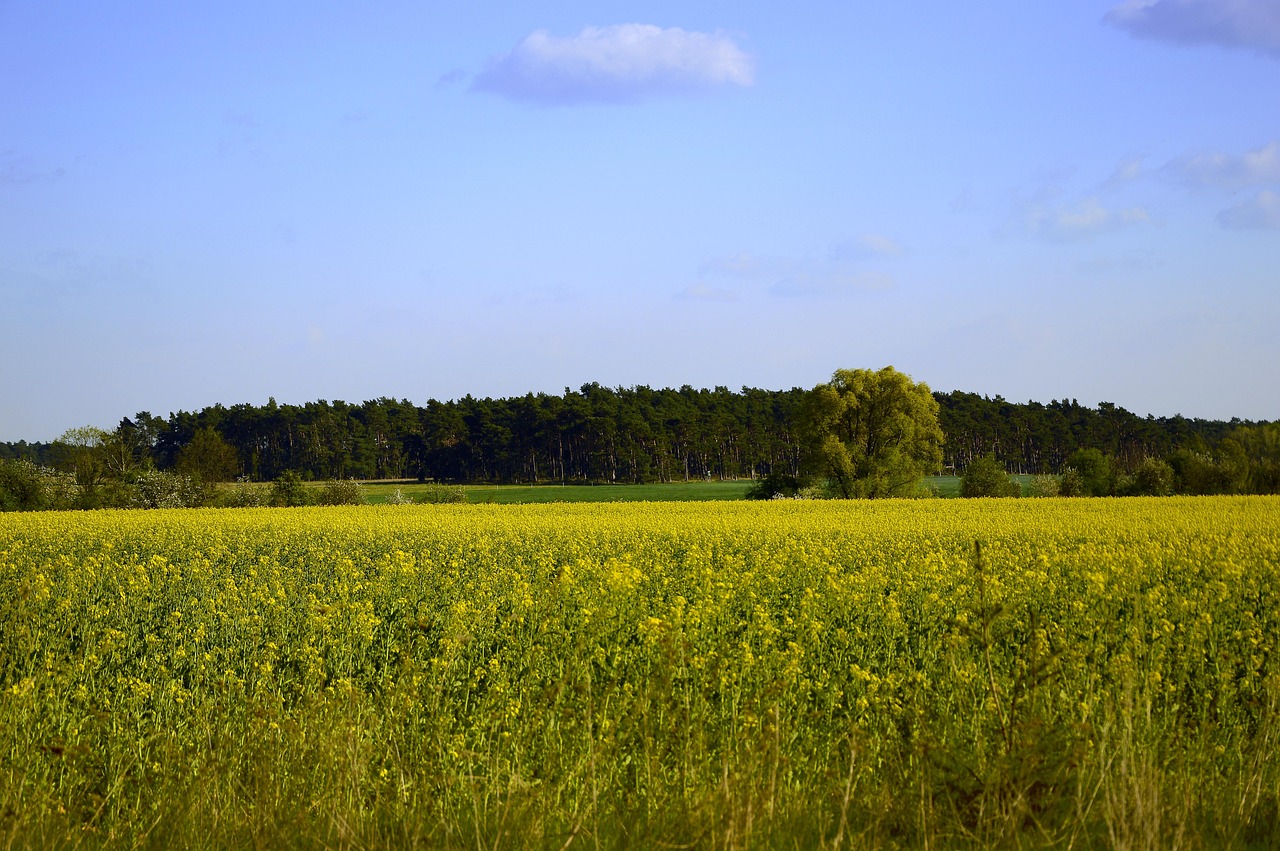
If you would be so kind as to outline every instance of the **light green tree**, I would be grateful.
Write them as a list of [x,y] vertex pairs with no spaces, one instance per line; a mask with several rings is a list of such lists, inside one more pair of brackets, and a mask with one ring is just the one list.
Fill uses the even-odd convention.
[[218,483],[232,480],[240,470],[240,462],[236,451],[214,428],[201,428],[195,432],[189,443],[179,451],[176,466],[177,472],[189,476],[208,489]]
[[1017,497],[1021,495],[1021,488],[1018,482],[1008,475],[1003,464],[997,461],[994,456],[990,455],[973,460],[964,471],[960,488],[960,497]]
[[807,396],[801,412],[801,427],[806,446],[806,466],[811,473],[826,480],[830,494],[839,498],[871,498],[915,496],[921,492],[923,476],[938,469],[941,463],[943,436],[938,417],[939,407],[928,386],[888,366],[880,370],[836,370],[830,382],[816,386]]
[[109,433],[92,425],[67,429],[54,443],[53,455],[58,466],[75,477],[77,485],[85,492],[92,492],[109,474],[108,447]]

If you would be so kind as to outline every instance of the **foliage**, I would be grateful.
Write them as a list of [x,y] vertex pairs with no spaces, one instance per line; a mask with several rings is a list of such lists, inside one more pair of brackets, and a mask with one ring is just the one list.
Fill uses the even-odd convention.
[[418,501],[425,504],[459,504],[468,502],[466,491],[462,487],[439,484],[432,484],[418,489],[417,494]]
[[751,500],[767,500],[779,498],[795,498],[800,492],[804,486],[798,477],[775,471],[761,478],[745,492],[744,498]]
[[[290,468],[306,479],[413,479],[465,483],[526,484],[546,483],[577,484],[751,480],[775,471],[798,477],[801,448],[797,412],[807,392],[799,390],[609,387],[587,384],[559,395],[542,393],[502,399],[473,398],[415,405],[406,400],[380,398],[357,404],[322,400],[301,405],[213,405],[195,412],[180,411],[162,419],[144,411],[122,420],[113,433],[103,433],[111,451],[104,461],[105,477],[123,480],[148,467],[172,471],[199,431],[210,428],[235,449],[235,474],[266,482]],[[1146,456],[1170,461],[1179,449],[1221,458],[1228,437],[1243,450],[1244,481],[1230,485],[1237,492],[1280,492],[1280,455],[1276,451],[1278,425],[1137,416],[1109,402],[1090,408],[1072,400],[1021,403],[956,391],[934,394],[944,435],[943,463],[961,471],[972,461],[992,452],[1006,469],[1022,475],[1060,474],[1077,448],[1097,448],[1118,473],[1132,474]],[[59,445],[0,442],[0,458],[24,458],[44,466],[55,466]],[[1193,481],[1179,490],[1192,493],[1200,485]]]
[[1231,433],[1230,439],[1240,447],[1248,468],[1247,492],[1258,494],[1280,494],[1280,421],[1253,426],[1242,426]]
[[396,488],[392,494],[385,499],[385,504],[397,506],[404,505],[411,505],[416,503],[413,497],[405,494],[401,488]]
[[79,489],[72,477],[53,469],[39,466],[27,460],[0,460],[0,511],[27,511],[73,507],[79,495]]
[[241,478],[228,488],[220,492],[218,503],[227,507],[241,508],[262,507],[270,504],[271,492],[262,485],[250,482],[246,479]]
[[268,500],[269,505],[277,507],[297,507],[309,504],[311,500],[306,487],[297,473],[293,471],[285,471],[273,482]]
[[1060,495],[1061,485],[1059,477],[1051,474],[1040,474],[1032,477],[1028,485],[1028,495],[1034,497],[1054,497]]
[[801,413],[800,429],[806,440],[806,466],[827,481],[834,495],[840,498],[918,496],[924,475],[936,470],[940,464],[943,436],[937,420],[938,406],[925,383],[916,383],[890,366],[879,370],[837,370],[829,383],[819,385],[809,394]]
[[1126,492],[1136,495],[1157,496],[1166,496],[1173,493],[1174,479],[1174,470],[1168,463],[1160,459],[1148,457],[1143,460],[1135,471],[1130,485]]
[[362,505],[367,503],[364,488],[361,484],[353,479],[333,480],[323,483],[315,496],[315,504],[320,505],[334,506],[343,505]]
[[1084,479],[1080,471],[1072,467],[1067,467],[1059,478],[1058,495],[1065,497],[1078,497],[1087,495]]
[[138,475],[133,484],[133,506],[146,509],[171,508],[188,508],[202,505],[206,500],[206,493],[190,476],[160,471],[150,470]]
[[1021,488],[1018,482],[1010,477],[992,454],[975,460],[965,469],[960,486],[960,496],[968,498],[975,497],[1016,497],[1021,495]]
[[205,427],[197,430],[189,442],[178,452],[176,470],[206,487],[233,480],[241,469],[236,450],[215,429]]
[[79,507],[86,508],[100,507],[103,499],[96,491],[108,475],[107,447],[108,433],[91,425],[69,429],[54,442],[53,454],[58,468],[72,476],[79,490]]
[[1170,457],[1169,461],[1174,471],[1176,489],[1178,493],[1208,495],[1241,493],[1247,488],[1249,471],[1242,447],[1234,441],[1224,440],[1215,453],[1205,448],[1184,448],[1177,451]]
[[573,847],[572,838],[607,847],[1277,847],[1280,763],[1280,498],[1216,497],[1094,501],[824,502],[359,508],[22,515],[0,517],[0,815],[0,838],[13,847]]
[[1110,460],[1097,448],[1076,449],[1067,460],[1068,467],[1080,476],[1080,494],[1062,494],[1099,497],[1111,495],[1115,489],[1115,477]]

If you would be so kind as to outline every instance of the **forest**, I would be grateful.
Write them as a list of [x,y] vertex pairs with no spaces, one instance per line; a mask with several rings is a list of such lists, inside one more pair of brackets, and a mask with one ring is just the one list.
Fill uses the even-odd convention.
[[[218,478],[270,481],[289,470],[304,479],[415,479],[423,481],[517,483],[560,482],[633,483],[746,478],[800,474],[802,447],[795,420],[807,390],[654,388],[611,388],[592,383],[559,395],[540,393],[517,397],[429,401],[423,406],[383,397],[358,404],[321,400],[301,404],[216,404],[195,412],[180,411],[163,418],[144,411],[123,419],[109,435],[120,465],[170,470],[195,463]],[[1248,460],[1274,431],[1249,422],[1139,416],[1107,401],[1092,409],[1073,400],[1020,403],[959,391],[935,394],[944,438],[942,472],[962,473],[977,458],[992,457],[1013,474],[1059,474],[1078,450],[1098,450],[1118,472],[1131,472],[1147,458],[1167,459],[1187,480],[1192,466],[1213,468],[1197,475],[1221,478]],[[65,466],[63,440],[50,443],[0,443],[0,459],[21,459],[49,467]],[[1257,489],[1213,483],[1183,490],[1224,491]]]

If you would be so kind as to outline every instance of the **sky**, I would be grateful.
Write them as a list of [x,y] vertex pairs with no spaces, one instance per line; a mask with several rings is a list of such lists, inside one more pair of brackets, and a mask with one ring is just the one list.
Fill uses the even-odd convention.
[[1021,401],[1111,402],[1141,415],[1280,420],[1280,4],[1272,0],[1112,0],[873,3],[611,2],[138,2],[0,1],[0,440],[50,440],[73,426],[112,428],[125,416],[246,403],[517,396],[598,382],[606,386],[810,388],[841,368],[895,367],[936,390],[960,390]]

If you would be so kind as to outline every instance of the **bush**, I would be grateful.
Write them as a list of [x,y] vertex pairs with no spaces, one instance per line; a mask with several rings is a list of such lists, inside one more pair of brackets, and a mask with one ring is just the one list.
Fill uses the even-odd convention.
[[139,475],[136,479],[131,497],[131,506],[144,509],[193,507],[205,503],[205,493],[190,476],[160,471],[150,470]]
[[363,486],[353,478],[345,480],[331,480],[324,483],[316,497],[316,503],[320,505],[363,505],[367,502]]
[[218,503],[227,507],[243,508],[260,507],[268,505],[269,492],[264,485],[256,484],[249,481],[247,477],[238,478],[236,483],[222,493]]
[[40,468],[28,461],[22,460],[0,461],[0,511],[18,511],[37,510],[46,507],[46,496]]
[[1080,476],[1080,493],[1071,495],[1098,496],[1107,496],[1113,494],[1115,484],[1111,461],[1097,448],[1076,449],[1067,459],[1067,465]]
[[459,504],[468,502],[465,490],[460,486],[451,486],[440,484],[430,484],[419,492],[419,501],[425,504]]
[[960,496],[968,498],[979,497],[1014,497],[1021,496],[1021,486],[1008,475],[1003,465],[992,456],[986,456],[970,463],[963,474],[960,487]]
[[1032,478],[1029,487],[1029,495],[1033,497],[1054,497],[1060,495],[1060,482],[1057,476],[1045,474],[1046,475],[1037,475]]
[[1065,497],[1077,497],[1085,495],[1085,490],[1084,479],[1079,471],[1071,467],[1066,467],[1060,477],[1059,488],[1059,495]]
[[269,504],[278,507],[293,507],[307,505],[311,501],[298,473],[291,470],[285,470],[274,482],[270,491]]
[[795,498],[803,486],[796,477],[777,472],[772,472],[759,480],[746,491],[744,498],[750,500],[767,500],[779,498]]
[[1138,495],[1165,496],[1173,493],[1174,471],[1171,465],[1160,459],[1148,457],[1141,462],[1134,474],[1131,486],[1131,492]]
[[81,495],[81,489],[76,484],[73,476],[23,460],[0,461],[0,511],[23,511],[72,508],[76,506]]

